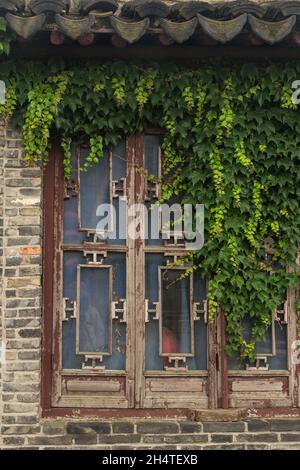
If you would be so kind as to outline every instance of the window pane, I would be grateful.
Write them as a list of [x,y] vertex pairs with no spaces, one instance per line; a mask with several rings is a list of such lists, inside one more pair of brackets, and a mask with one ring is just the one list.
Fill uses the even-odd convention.
[[[91,167],[86,171],[80,171],[80,214],[81,228],[95,230],[98,222],[99,222],[99,218],[96,214],[98,206],[101,204],[106,204],[110,203],[110,185],[109,164],[110,160],[108,151],[106,151],[103,157],[100,157],[99,162]],[[80,165],[82,168],[90,150],[82,148],[80,152]]]
[[79,332],[78,345],[80,353],[109,353],[111,346],[111,317],[110,312],[111,308],[110,301],[110,269],[102,267],[82,267],[80,269],[79,299],[80,297],[79,312]]
[[163,354],[168,353],[174,354],[181,353],[192,354],[191,339],[190,303],[190,278],[186,277],[182,279],[179,278],[184,274],[184,270],[162,270],[160,274],[161,275],[162,297],[162,340],[161,345]]
[[[126,323],[121,321],[122,317],[110,321],[109,287],[108,276],[109,268],[90,267],[87,265],[81,269],[80,284],[80,311],[79,318],[72,318],[73,312],[67,311],[67,320],[62,322],[62,368],[67,369],[81,369],[84,361],[84,354],[76,353],[76,343],[79,339],[79,351],[92,353],[109,352],[109,342],[111,337],[112,354],[103,356],[103,361],[98,365],[103,365],[108,370],[126,370]],[[64,257],[63,296],[69,299],[66,306],[72,310],[73,303],[77,298],[77,287],[78,265],[85,265],[86,259],[82,253],[72,252],[65,252]],[[104,263],[112,268],[112,300],[126,299],[126,253],[109,253]],[[76,330],[80,327],[79,336],[76,340]]]
[[[274,325],[274,332],[276,351],[276,355],[272,356],[273,343],[272,336],[272,328],[271,326],[267,329],[265,339],[262,341],[258,341],[255,348],[256,354],[268,355],[268,359],[267,361],[270,370],[287,370],[287,325],[283,324],[280,324],[276,321]],[[247,362],[242,360],[236,355],[229,358],[228,363],[229,369],[236,370],[243,370],[246,368]],[[251,342],[251,320],[249,319],[243,320],[244,338],[247,342]]]
[[[177,290],[171,286],[163,291],[162,296],[164,305],[162,307],[162,342],[165,352],[174,353],[185,353],[189,354],[191,349],[191,333],[189,297],[190,283],[190,279],[186,278],[183,282],[181,281],[177,282]],[[146,370],[163,370],[168,364],[168,358],[161,355],[160,346],[160,331],[159,320],[155,319],[155,313],[153,312],[148,314],[148,320],[145,333],[146,362],[145,366]],[[159,302],[159,272],[161,276],[165,270],[158,270],[159,266],[165,265],[165,257],[161,254],[146,254],[145,277],[145,291],[149,309],[155,310],[155,302]],[[199,319],[194,322],[194,355],[186,358],[186,364],[189,370],[207,370],[207,327],[205,321],[204,316],[200,314]],[[193,281],[193,301],[199,302],[201,306],[203,301],[206,297],[206,283],[199,274],[195,274]],[[164,283],[161,279],[161,284],[166,288],[173,278],[177,279],[178,274],[182,274],[183,270],[177,270],[167,278]]]

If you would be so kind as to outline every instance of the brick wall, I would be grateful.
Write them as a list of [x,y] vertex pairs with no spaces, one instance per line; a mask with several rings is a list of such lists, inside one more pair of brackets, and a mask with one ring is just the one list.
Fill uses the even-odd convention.
[[8,431],[15,436],[16,444],[20,443],[18,435],[25,432],[32,433],[39,431],[40,350],[41,300],[41,170],[37,168],[26,168],[22,159],[22,143],[17,132],[1,124],[0,128],[1,190],[2,196],[0,209],[3,213],[3,231],[2,246],[3,252],[1,286],[3,338],[5,345],[5,360],[2,367],[1,407],[2,411],[2,432],[4,436]]
[[45,420],[38,425],[20,425],[16,435],[16,425],[4,425],[2,433],[3,447],[42,449],[88,449],[111,450],[147,449],[162,450],[273,450],[277,449],[300,450],[300,418],[290,418],[288,419],[251,419],[247,421],[233,422],[210,422],[198,423],[186,421],[115,421],[111,422],[103,421],[77,421]]
[[2,124],[0,128],[0,231],[1,295],[0,300],[2,304],[0,330],[6,346],[5,360],[2,364],[2,374],[0,400],[1,426],[0,448],[36,448],[139,449],[300,449],[300,418],[280,419],[253,419],[235,422],[210,422],[198,423],[185,420],[181,421],[153,421],[133,420],[121,421],[42,419],[40,408],[41,304],[41,233],[42,229],[41,206],[41,169],[25,167],[22,157],[23,151],[22,142],[18,133]]

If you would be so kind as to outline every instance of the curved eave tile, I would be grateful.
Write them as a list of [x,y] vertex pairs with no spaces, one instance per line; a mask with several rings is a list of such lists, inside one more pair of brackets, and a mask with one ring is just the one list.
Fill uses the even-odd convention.
[[150,22],[149,17],[137,22],[120,20],[119,18],[112,16],[110,19],[111,25],[118,35],[131,44],[137,41],[144,35],[146,31],[149,26]]
[[24,17],[18,16],[8,12],[5,16],[7,22],[14,31],[22,38],[26,39],[32,36],[42,29],[46,19],[46,15],[44,14],[36,15],[38,16]]
[[24,8],[24,3],[23,1],[13,0],[0,0],[0,11],[6,11],[11,12],[11,11],[15,12],[19,10],[20,9]]
[[107,12],[113,12],[113,13],[117,10],[118,6],[118,2],[115,0],[87,0],[89,1],[85,1],[82,5],[81,10],[84,14],[90,13],[89,12],[94,10],[98,10],[104,13]]
[[193,35],[198,24],[197,18],[193,18],[190,20],[182,22],[175,22],[162,18],[160,20],[160,24],[165,33],[171,38],[178,43],[182,43],[186,41]]
[[267,21],[259,19],[254,16],[250,14],[248,17],[249,23],[253,32],[267,43],[271,45],[281,41],[290,34],[296,22],[296,15],[293,15],[283,20],[274,22]]
[[44,13],[50,12],[55,13],[61,13],[66,7],[68,3],[66,0],[34,0],[30,2],[29,7],[32,12],[37,15]]
[[289,16],[295,14],[300,16],[300,2],[298,1],[284,1],[280,7],[280,10],[284,17],[285,16]]
[[214,5],[206,2],[199,1],[192,1],[190,2],[183,2],[174,6],[173,9],[177,8],[179,13],[184,19],[188,20],[197,15],[197,13],[204,14],[202,13],[212,14],[214,10]]
[[94,21],[94,20],[91,16],[76,19],[72,17],[63,16],[57,13],[55,16],[56,23],[59,27],[62,32],[68,37],[74,40],[79,38],[89,32]]
[[247,21],[247,14],[245,13],[238,17],[231,20],[221,21],[216,20],[205,17],[199,14],[197,14],[198,19],[201,26],[204,31],[211,37],[217,41],[223,44],[231,40],[239,34],[242,30]]
[[232,16],[237,16],[244,13],[252,14],[258,17],[263,17],[266,13],[266,8],[260,4],[252,2],[242,1],[236,1],[230,5],[231,9]]
[[137,17],[144,18],[150,16],[154,16],[158,17],[163,18],[168,16],[170,12],[170,6],[166,3],[160,0],[136,0],[130,1],[125,3],[122,8],[121,13],[122,16]]

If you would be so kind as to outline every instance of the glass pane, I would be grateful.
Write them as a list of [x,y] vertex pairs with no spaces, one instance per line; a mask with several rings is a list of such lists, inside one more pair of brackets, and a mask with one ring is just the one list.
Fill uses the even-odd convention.
[[[268,357],[269,370],[287,370],[287,325],[282,325],[277,322],[276,321],[274,326],[275,332],[276,354],[277,355]],[[270,325],[266,332],[265,340],[257,342],[255,350],[256,350],[257,354],[261,354],[272,355],[272,329]],[[236,355],[228,359],[228,368],[234,370],[245,370],[247,362],[242,360]],[[247,342],[251,341],[251,319],[245,319],[243,323],[244,334],[244,338]]]
[[[164,304],[162,308],[163,312],[162,317],[162,344],[165,352],[176,353],[189,353],[191,344],[190,313],[189,299],[190,281],[188,277],[183,281],[176,282],[179,293],[173,291],[172,286],[163,292],[162,296]],[[159,320],[154,319],[155,313],[148,313],[149,320],[146,324],[145,338],[146,358],[146,370],[158,370],[162,371],[168,364],[168,358],[161,355],[159,338],[160,334]],[[146,254],[145,277],[145,288],[146,298],[149,302],[149,309],[154,310],[155,306],[154,302],[159,302],[159,266],[165,265],[165,257],[161,254]],[[203,315],[199,315],[200,318],[194,322],[194,333],[195,355],[186,359],[188,370],[207,370],[207,327]],[[195,274],[193,282],[194,297],[193,301],[202,302],[206,297],[206,283],[199,274]],[[176,279],[183,271],[177,269],[173,275]],[[174,294],[176,301],[171,298]],[[172,280],[170,275],[167,280]]]
[[122,178],[126,177],[126,149],[125,142],[123,141],[114,148],[112,154],[112,176],[113,180],[118,180]]
[[85,236],[84,232],[79,232],[78,209],[78,204],[77,197],[72,197],[64,200],[64,244],[81,244],[84,240]]
[[[126,184],[125,180],[126,176],[126,149],[125,142],[123,141],[113,149],[112,156],[112,179],[117,182],[116,189],[120,189],[124,188],[123,195],[122,192],[116,191],[116,194],[126,196]],[[110,244],[115,245],[122,244],[126,244],[126,216],[125,203],[120,202],[120,197],[115,197],[112,201],[115,214],[115,218],[113,226],[114,231],[113,236],[108,236],[107,241]],[[122,220],[122,210],[124,210],[124,220]],[[120,228],[120,220],[123,225]]]
[[110,293],[110,269],[102,267],[82,267],[80,269],[80,282],[79,287],[80,291],[79,295],[80,301],[79,306],[79,348],[78,352],[83,353],[109,353],[111,348],[111,316]]
[[[99,216],[97,216],[97,209],[100,204],[106,204],[110,203],[110,183],[109,166],[110,164],[109,153],[107,150],[103,157],[99,159],[99,163],[91,167],[86,171],[80,171],[80,214],[81,228],[86,229],[96,230],[97,223],[99,222]],[[82,168],[90,150],[81,147],[80,154],[80,165]]]
[[[64,199],[64,211],[63,234],[64,234],[63,239],[65,244],[81,244],[83,241],[85,236],[83,232],[79,232],[78,206],[77,196],[71,196],[68,198]],[[78,170],[76,149],[73,145],[72,152],[72,166],[73,166],[71,178],[73,182],[78,182]]]
[[[207,370],[207,325],[203,314],[199,314],[199,320],[194,322],[194,326],[195,344],[194,342],[195,353],[194,357],[188,357],[186,361],[189,370]],[[197,270],[193,276],[193,301],[199,303],[202,309],[203,302],[207,297],[207,283],[205,279],[203,279],[200,270]]]
[[160,166],[159,158],[160,154],[159,149],[162,143],[163,137],[159,135],[145,135],[144,140],[144,150],[145,168],[148,174],[158,177],[161,175],[159,170]]
[[[109,308],[109,295],[108,268],[94,268],[88,266],[81,269],[80,313],[79,319],[71,318],[72,312],[67,313],[68,320],[62,322],[62,368],[67,369],[82,369],[85,355],[76,353],[76,328],[80,320],[79,346],[81,351],[97,353],[103,347],[102,352],[109,351],[108,338],[112,338],[112,354],[103,356],[103,361],[99,364],[109,370],[126,370],[126,324],[118,319],[112,320],[112,328],[110,337]],[[67,307],[72,307],[72,302],[77,299],[77,265],[85,264],[86,260],[82,253],[74,252],[64,252],[63,296],[69,298]],[[126,253],[110,253],[105,260],[105,265],[112,266],[112,300],[126,299]]]
[[[144,140],[144,159],[145,169],[148,175],[154,176],[155,178],[159,178],[161,173],[160,168],[161,162],[159,161],[160,157],[160,152],[159,150],[162,143],[163,137],[158,135],[145,135]],[[147,209],[147,215],[148,219],[147,223],[148,231],[148,239],[146,239],[146,245],[151,245],[155,246],[164,244],[160,232],[159,233],[160,223],[158,218],[158,214],[156,210],[151,210],[151,204],[155,204],[156,199],[152,199],[146,203]],[[153,227],[153,232],[151,235],[151,227]],[[157,236],[155,236],[155,232],[157,232]],[[151,185],[154,183],[148,183]]]
[[162,332],[162,340],[161,345],[163,354],[169,353],[174,354],[178,353],[192,354],[191,338],[190,299],[190,277],[181,278],[185,270],[166,270],[162,269],[160,272],[162,290],[161,294],[162,302]]

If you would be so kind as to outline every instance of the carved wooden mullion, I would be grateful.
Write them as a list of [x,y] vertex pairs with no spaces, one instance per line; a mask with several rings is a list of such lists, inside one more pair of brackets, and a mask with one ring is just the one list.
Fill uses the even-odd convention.
[[257,353],[256,358],[255,366],[250,366],[248,363],[246,366],[246,370],[251,371],[265,370],[269,370],[268,357],[267,355],[262,355],[258,354]]
[[86,241],[85,239],[84,243],[94,244],[93,245],[99,244],[103,245],[106,243],[106,239],[102,237],[102,234],[94,231],[88,230],[86,230]]
[[274,314],[274,321],[278,321],[281,324],[287,324],[288,322],[288,301],[286,300],[283,305],[283,308],[276,308]]
[[163,241],[165,242],[164,243],[165,247],[185,247],[185,240],[182,234],[175,233],[171,233],[168,239]]
[[65,297],[61,300],[63,300],[62,317],[62,321],[67,321],[72,318],[76,319],[77,317],[77,303],[75,300],[71,301],[70,300],[69,298]]
[[161,190],[161,184],[157,182],[149,181],[151,180],[147,179],[145,181],[145,201],[149,202],[150,201],[153,199],[154,199],[158,200],[160,196]]
[[149,316],[150,314],[154,316],[151,317],[155,320],[159,320],[160,316],[160,306],[159,302],[150,302],[153,304],[154,308],[149,308],[150,301],[148,300],[150,299],[145,299],[145,323],[148,323],[149,321]]
[[[113,320],[116,319],[120,321],[122,323],[126,323],[127,319],[127,310],[126,299],[120,299],[117,301],[113,301],[112,304],[112,318]],[[119,304],[123,304],[122,307],[118,307]]]
[[121,196],[125,196],[126,186],[126,179],[127,178],[123,177],[118,180],[112,180],[112,198],[117,198]]
[[[82,369],[95,370],[105,370],[105,366],[103,365],[97,365],[97,361],[102,362],[103,360],[103,356],[101,355],[84,355],[84,362],[82,362]],[[90,361],[91,361],[91,365],[86,364]]]
[[208,303],[207,299],[203,299],[205,300],[202,300],[202,309],[200,306],[200,302],[194,302],[193,305],[193,317],[194,321],[200,320],[200,314],[203,315],[204,321],[206,323],[207,323],[208,317]]
[[93,264],[102,265],[104,260],[107,256],[107,251],[83,251],[83,255],[86,259],[86,263],[89,264]]
[[176,371],[186,371],[188,370],[188,366],[186,364],[186,357],[184,356],[168,356],[168,361],[170,365],[164,367],[165,370]]
[[77,197],[79,192],[79,186],[77,181],[73,180],[66,180],[64,184],[64,199],[70,199],[70,197]]
[[[172,266],[175,268],[177,267],[175,266],[174,266],[176,262],[185,258],[186,254],[187,253],[165,252],[164,253],[164,257],[167,258],[166,261],[166,266],[168,267]],[[185,262],[181,264],[180,265],[179,267],[187,268],[192,266],[192,263],[189,263]]]

